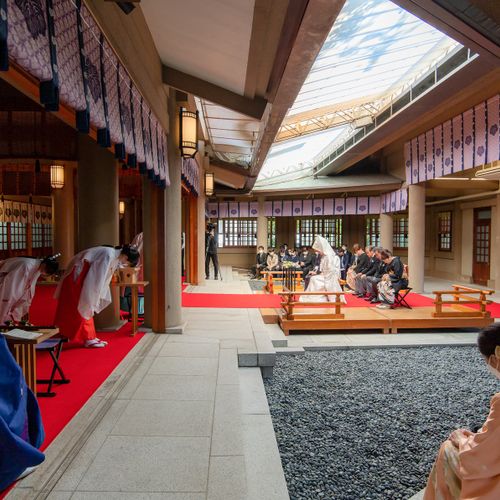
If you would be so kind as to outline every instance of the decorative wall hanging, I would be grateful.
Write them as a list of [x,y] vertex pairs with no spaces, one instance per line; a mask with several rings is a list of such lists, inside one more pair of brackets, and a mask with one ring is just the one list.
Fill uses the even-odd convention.
[[406,143],[404,147],[406,178],[407,184],[413,184],[441,177],[480,166],[500,159],[500,95],[496,95],[489,99],[431,129]]
[[[276,200],[264,202],[264,216],[269,217],[280,217],[327,216],[358,215],[375,215],[402,211],[406,210],[408,203],[408,189],[401,189],[396,191],[377,196],[317,199],[293,200]],[[259,202],[214,202],[208,204],[208,215],[212,218],[225,218],[258,217],[259,213]]]
[[167,140],[165,132],[131,79],[130,75],[122,64],[87,7],[81,0],[0,0],[0,71],[9,70],[9,61],[13,61],[24,71],[40,82],[40,100],[48,110],[58,111],[59,101],[76,112],[76,128],[81,132],[88,132],[91,125],[97,130],[97,142],[105,148],[114,145],[116,157],[134,168],[138,163],[141,172],[146,173],[158,185],[164,187],[169,184],[167,149]]

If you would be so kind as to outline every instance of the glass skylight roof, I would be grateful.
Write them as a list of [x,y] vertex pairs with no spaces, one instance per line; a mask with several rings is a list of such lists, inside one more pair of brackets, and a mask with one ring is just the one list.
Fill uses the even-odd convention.
[[397,90],[426,70],[459,43],[387,0],[347,0],[319,54],[288,116],[363,98],[369,98],[366,102],[374,100]]
[[[360,119],[370,119],[380,111],[417,79],[448,56],[447,55],[460,44],[388,0],[347,0],[323,46],[313,66],[279,132],[275,143],[258,177],[259,184],[282,175],[292,178],[294,169],[298,178],[305,176],[307,170],[304,166],[331,143],[342,140],[357,127]],[[309,133],[332,126],[328,132],[314,134],[287,140],[287,138]],[[299,149],[290,148],[292,144],[301,144]],[[327,121],[332,124],[323,126]]]
[[346,131],[349,127],[338,127],[324,132],[297,138],[292,140],[273,145],[261,170],[259,176],[258,181],[265,181],[266,178],[279,176],[281,177],[286,176],[287,180],[296,176],[290,177],[290,174],[308,175],[311,167],[310,161],[316,154]]

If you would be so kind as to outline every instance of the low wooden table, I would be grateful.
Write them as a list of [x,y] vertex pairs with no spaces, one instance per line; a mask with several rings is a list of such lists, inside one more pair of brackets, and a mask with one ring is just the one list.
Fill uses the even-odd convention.
[[139,281],[135,283],[112,282],[111,285],[116,286],[120,288],[131,288],[132,295],[131,296],[132,330],[131,336],[135,336],[138,330],[138,297],[140,287],[146,287],[150,283],[147,281]]
[[36,396],[36,382],[37,378],[36,373],[36,345],[58,334],[60,330],[57,328],[53,328],[49,329],[45,329],[35,330],[35,331],[43,334],[34,339],[21,339],[10,337],[9,338],[8,331],[2,333],[5,337],[12,353],[16,361],[20,366],[23,372],[27,385],[33,392]]

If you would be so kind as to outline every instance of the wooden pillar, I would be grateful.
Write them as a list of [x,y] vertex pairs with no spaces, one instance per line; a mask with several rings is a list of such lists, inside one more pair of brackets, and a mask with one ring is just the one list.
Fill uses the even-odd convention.
[[[118,169],[116,160],[109,151],[101,147],[87,135],[78,133],[78,251],[105,244],[112,245],[119,245],[119,224]],[[101,331],[115,330],[122,326],[119,313],[119,291],[117,287],[112,287],[112,304],[94,317],[96,328]]]
[[185,252],[185,258],[188,262],[189,276],[189,282],[194,285],[198,285],[198,277],[199,273],[198,268],[198,216],[197,197],[192,194],[190,194],[187,199],[187,218],[186,239],[189,245],[186,245]]
[[165,190],[159,188],[144,176],[143,181],[143,231],[144,235],[143,252],[144,279],[150,283],[145,289],[145,326],[150,327],[155,333],[164,333],[166,329],[166,317],[167,305],[166,288],[167,284],[166,265],[166,222],[165,201],[166,195]]
[[415,293],[422,293],[424,289],[425,261],[425,187],[421,185],[415,184],[409,186],[409,201],[408,240],[408,261],[410,285]]
[[392,252],[393,248],[393,218],[392,214],[380,214],[380,245],[384,248]]

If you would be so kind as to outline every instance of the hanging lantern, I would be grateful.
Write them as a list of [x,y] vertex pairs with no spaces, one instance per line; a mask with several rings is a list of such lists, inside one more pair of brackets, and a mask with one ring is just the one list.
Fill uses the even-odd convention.
[[179,147],[183,158],[193,158],[198,150],[198,140],[197,136],[198,118],[198,111],[192,112],[184,108],[180,108],[179,133]]
[[119,201],[119,212],[120,216],[123,216],[125,212],[125,202],[123,201]]
[[64,166],[60,165],[50,165],[50,177],[51,187],[54,189],[62,189],[64,186]]
[[206,172],[205,175],[205,195],[208,196],[212,196],[214,193],[214,174],[212,173]]

